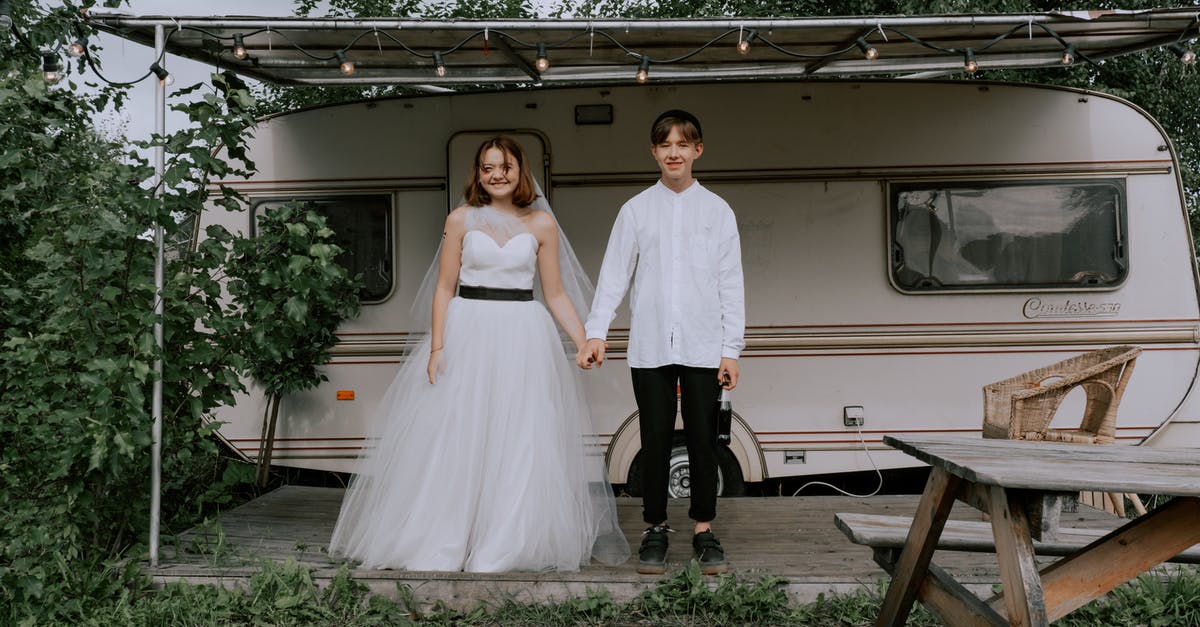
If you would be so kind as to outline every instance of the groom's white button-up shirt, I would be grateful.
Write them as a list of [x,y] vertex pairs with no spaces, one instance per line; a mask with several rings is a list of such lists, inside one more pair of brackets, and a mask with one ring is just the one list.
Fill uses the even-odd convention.
[[740,244],[735,216],[726,201],[695,182],[678,195],[660,181],[628,201],[619,212],[610,237],[585,330],[587,337],[605,339],[617,309],[633,276],[630,304],[632,316],[627,356],[630,367],[651,368],[672,364],[716,369],[722,357],[737,359],[745,345],[744,288]]

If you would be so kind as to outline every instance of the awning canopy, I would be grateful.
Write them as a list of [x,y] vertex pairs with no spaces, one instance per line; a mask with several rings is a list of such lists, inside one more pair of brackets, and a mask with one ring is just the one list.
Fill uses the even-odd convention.
[[[1061,67],[1066,62],[1096,61],[1140,50],[1186,43],[1197,34],[1200,12],[1196,8],[1124,12],[1106,11],[997,15],[886,16],[785,19],[428,21],[387,18],[354,19],[322,18],[136,16],[92,10],[87,19],[99,29],[152,47],[156,25],[165,27],[168,52],[231,70],[250,77],[283,84],[372,84],[486,86],[632,82],[642,68],[648,81],[859,76],[864,75],[935,76],[963,72],[972,59],[982,69]],[[539,56],[549,65],[539,70]],[[354,65],[343,69],[342,59]]]

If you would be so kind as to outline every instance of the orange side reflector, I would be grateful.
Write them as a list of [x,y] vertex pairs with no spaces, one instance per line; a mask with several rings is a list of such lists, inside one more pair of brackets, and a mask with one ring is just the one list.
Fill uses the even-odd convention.
[[354,390],[338,390],[336,393],[336,399],[339,401],[351,401],[355,400],[355,394]]

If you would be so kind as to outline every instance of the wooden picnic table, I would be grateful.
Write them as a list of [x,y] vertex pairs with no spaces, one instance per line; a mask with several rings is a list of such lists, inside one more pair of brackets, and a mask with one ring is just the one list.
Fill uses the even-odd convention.
[[[917,598],[950,625],[1046,625],[1200,542],[1200,450],[1126,446],[1096,446],[1047,442],[956,437],[884,437],[883,442],[928,463],[932,469],[902,550],[894,562],[885,565],[893,577],[876,625],[903,625]],[[1033,543],[1037,525],[1031,522],[1050,497],[1082,491],[1123,492],[1173,496],[1172,500],[1038,571]],[[985,600],[979,598],[930,561],[956,499],[989,514],[1004,592]]]

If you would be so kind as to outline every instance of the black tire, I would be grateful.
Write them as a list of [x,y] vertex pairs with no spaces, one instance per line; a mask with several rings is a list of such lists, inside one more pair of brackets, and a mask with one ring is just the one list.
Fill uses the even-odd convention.
[[[727,446],[718,446],[718,497],[733,497],[745,495],[745,485],[743,475],[735,457]],[[624,490],[629,496],[636,497],[642,496],[642,479],[640,465],[640,450],[631,463],[627,475],[627,482]],[[682,452],[686,453],[682,434],[677,434],[672,452],[673,457]]]

